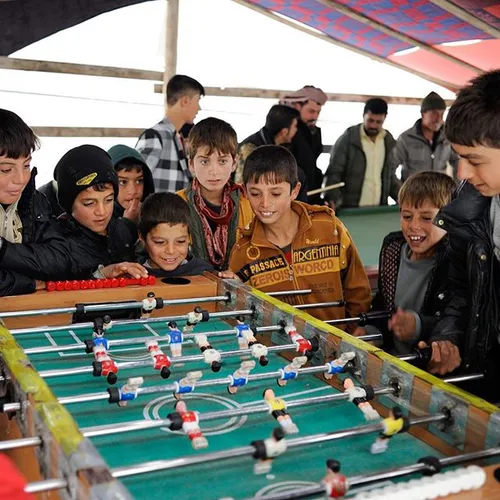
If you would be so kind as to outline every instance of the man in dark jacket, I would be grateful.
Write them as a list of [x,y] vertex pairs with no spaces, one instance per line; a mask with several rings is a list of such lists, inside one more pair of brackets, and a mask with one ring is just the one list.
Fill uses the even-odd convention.
[[447,173],[448,165],[452,170],[455,178],[458,159],[445,135],[444,128],[444,113],[446,109],[446,103],[437,93],[431,92],[423,100],[421,106],[421,118],[409,129],[401,134],[396,143],[393,154],[393,169],[396,170],[400,165],[402,168],[401,177],[404,182],[409,176],[417,172],[429,170]]
[[392,162],[392,151],[395,145],[395,140],[391,133],[383,128],[388,109],[387,102],[379,98],[373,98],[366,102],[363,113],[363,123],[348,128],[332,148],[329,166],[325,175],[326,179],[326,187],[344,181],[345,187],[325,192],[325,198],[334,210],[341,206],[346,208],[362,206],[370,206],[387,205],[389,196],[396,200],[400,186],[400,182],[396,177]]
[[[321,171],[317,166],[317,159],[323,151],[321,134],[321,130],[316,124],[323,105],[327,102],[327,96],[321,89],[308,85],[295,92],[286,95],[281,99],[280,103],[293,107],[299,111],[300,115],[297,132],[292,140],[291,151],[295,158],[299,167],[303,170],[306,176],[308,189],[310,191],[321,188],[323,181],[323,175]],[[324,204],[321,195],[317,194],[312,196],[308,197],[308,203],[313,204]]]
[[56,168],[58,187],[58,199],[60,206],[67,211],[51,227],[50,237],[45,238],[43,242],[19,245],[13,244],[3,239],[0,251],[0,268],[16,272],[40,281],[117,277],[123,274],[129,274],[136,278],[147,276],[146,270],[140,265],[134,262],[134,245],[137,239],[137,232],[135,227],[113,216],[113,204],[118,191],[118,180],[109,156],[104,150],[95,146],[85,145],[71,150],[62,157]]
[[[49,204],[44,196],[35,189],[36,168],[30,171],[31,154],[38,146],[38,140],[33,132],[19,116],[7,110],[0,109],[0,221],[0,257],[3,252],[3,242],[17,247],[34,242],[41,241],[49,236],[51,213]],[[36,281],[10,269],[0,269],[0,296],[15,295],[34,292],[37,286]]]
[[[450,250],[449,290],[451,294],[449,303],[431,338],[432,350],[431,371],[442,374],[452,371],[461,364],[468,371],[480,371],[486,373],[486,380],[479,385],[468,389],[491,401],[500,401],[500,335],[499,312],[500,306],[499,287],[500,279],[500,128],[498,118],[500,114],[500,70],[480,75],[460,91],[449,113],[446,128],[446,134],[453,148],[460,157],[458,175],[464,181],[459,188],[453,201],[441,210],[434,223],[448,231]],[[460,348],[461,358],[456,347]]]
[[[268,113],[265,126],[257,132],[248,137],[239,145],[238,156],[238,163],[234,178],[235,182],[241,184],[243,179],[243,170],[246,159],[253,150],[260,146],[267,145],[280,145],[287,148],[291,148],[291,143],[297,131],[298,123],[300,119],[300,113],[294,108],[287,106],[278,104],[273,106]],[[307,202],[307,179],[303,170],[299,166],[298,170],[299,180],[301,187],[297,200]]]

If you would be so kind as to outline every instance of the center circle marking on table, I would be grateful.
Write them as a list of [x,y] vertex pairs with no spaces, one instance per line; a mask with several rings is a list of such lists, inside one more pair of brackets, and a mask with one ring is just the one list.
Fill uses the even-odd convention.
[[302,488],[310,486],[317,486],[317,483],[305,481],[282,481],[284,482],[279,482],[266,486],[255,493],[254,498],[265,498],[268,496],[294,491],[295,491],[299,488]]
[[[166,418],[168,414],[174,411],[173,407],[176,400],[172,395],[158,397],[152,400],[143,408],[143,416],[145,420],[156,420]],[[228,433],[241,427],[247,421],[247,415],[237,417],[232,417],[221,424],[210,426],[206,426],[211,422],[201,422],[202,431],[204,435],[209,436]],[[182,399],[187,401],[199,399],[211,402],[217,403],[226,409],[238,409],[242,408],[241,404],[229,398],[218,395],[197,392],[193,395],[187,394]],[[166,427],[161,427],[161,431],[177,434],[183,434],[183,431],[172,431]],[[165,413],[160,416],[160,411],[165,406],[167,406]]]

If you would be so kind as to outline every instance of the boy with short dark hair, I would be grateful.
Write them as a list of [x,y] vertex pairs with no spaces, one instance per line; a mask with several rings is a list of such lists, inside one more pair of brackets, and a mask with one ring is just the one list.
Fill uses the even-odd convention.
[[448,302],[448,293],[447,280],[449,263],[445,231],[437,226],[433,225],[433,221],[439,210],[450,202],[456,186],[454,181],[447,175],[441,172],[425,171],[409,177],[402,186],[398,196],[401,218],[401,231],[393,232],[385,237],[380,254],[379,266],[378,290],[371,307],[375,310],[396,310],[391,319],[376,326],[372,325],[356,330],[356,334],[373,333],[378,329],[382,331],[384,338],[384,349],[397,354],[406,354],[413,350],[419,341],[427,341]]
[[189,167],[194,177],[192,184],[186,189],[177,193],[188,202],[191,215],[190,224],[193,254],[209,263],[217,270],[227,269],[230,251],[233,246],[240,228],[246,227],[254,219],[250,204],[244,196],[242,186],[231,181],[230,177],[236,166],[238,143],[236,133],[230,124],[217,118],[207,118],[194,126],[189,135]]
[[118,217],[123,217],[135,223],[139,222],[138,221],[141,206],[141,202],[145,200],[148,195],[154,192],[154,184],[151,172],[142,156],[137,150],[125,145],[120,144],[112,147],[108,150],[114,169],[118,176],[119,192],[115,204],[114,214]]
[[433,350],[430,370],[443,375],[460,366],[459,346],[465,370],[484,372],[487,380],[470,389],[487,399],[496,402],[500,400],[500,345],[500,299],[499,295],[500,249],[500,69],[478,76],[467,86],[461,89],[449,112],[445,131],[454,151],[459,155],[458,176],[464,181],[458,189],[454,200],[440,211],[434,223],[448,232],[450,248],[450,266],[449,279],[450,301],[430,340]]
[[96,278],[111,278],[129,274],[136,278],[147,276],[146,270],[134,261],[134,245],[137,239],[137,231],[124,221],[113,216],[114,200],[118,193],[118,179],[108,154],[98,146],[85,145],[73,149],[66,153],[56,165],[59,205],[67,212],[54,223],[51,237],[43,242],[26,245],[16,245],[3,241],[0,257],[0,267],[18,272],[37,280],[66,280]]
[[[0,221],[0,260],[8,244],[19,246],[35,242],[42,241],[49,236],[49,232],[51,213],[50,206],[45,196],[35,190],[35,177],[37,173],[35,168],[30,168],[31,156],[34,150],[39,147],[39,141],[31,129],[20,117],[11,111],[0,109]],[[17,272],[12,269],[0,269],[0,296],[15,295],[34,292],[38,284],[32,279],[27,277],[21,272]]]
[[171,193],[156,193],[149,196],[142,205],[139,223],[139,237],[144,244],[148,257],[143,264],[149,273],[155,276],[164,278],[182,276],[199,275],[206,271],[214,270],[209,263],[192,255],[189,249],[190,239],[190,212],[188,204],[178,195]]
[[331,209],[324,206],[312,206],[295,200],[300,189],[295,158],[288,150],[279,146],[262,146],[251,153],[246,161],[243,176],[246,193],[256,217],[249,228],[244,229],[232,252],[229,267],[243,282],[267,292],[296,289],[311,289],[313,293],[303,296],[297,296],[290,299],[291,304],[324,302],[339,300],[345,301],[345,307],[308,309],[312,315],[322,320],[352,317],[368,310],[371,296],[370,285],[357,251],[346,229]]
[[147,130],[139,137],[136,148],[143,156],[152,173],[156,191],[175,192],[188,186],[192,179],[188,166],[180,132],[184,125],[193,122],[200,108],[199,103],[200,99],[205,93],[203,86],[196,80],[185,75],[175,75],[168,82],[166,91],[167,107],[166,116],[158,124]]

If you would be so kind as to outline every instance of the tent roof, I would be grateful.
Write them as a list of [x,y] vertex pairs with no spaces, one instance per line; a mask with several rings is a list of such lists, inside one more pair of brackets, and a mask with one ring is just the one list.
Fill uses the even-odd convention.
[[[481,71],[493,69],[499,66],[496,55],[500,53],[500,0],[364,0],[244,0],[247,4],[279,14],[320,31],[334,41],[370,56],[385,60],[435,81],[444,82],[445,86],[453,90],[461,86]],[[102,13],[149,0],[81,0],[77,2],[69,0],[0,0],[0,55],[8,55],[32,43],[63,29],[68,28]]]

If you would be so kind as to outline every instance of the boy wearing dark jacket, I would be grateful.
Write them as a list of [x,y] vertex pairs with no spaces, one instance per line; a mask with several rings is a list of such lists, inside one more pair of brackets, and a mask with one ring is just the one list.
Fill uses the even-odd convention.
[[[51,213],[50,206],[43,194],[36,191],[35,186],[36,169],[30,169],[31,154],[39,145],[38,139],[33,132],[19,116],[7,110],[0,109],[0,221],[0,260],[7,245],[19,246],[43,240],[50,235],[50,223]],[[34,292],[36,288],[43,285],[12,269],[0,269],[0,296],[24,294]]]
[[144,202],[141,209],[139,224],[139,234],[148,255],[143,264],[149,273],[157,277],[165,278],[183,276],[199,275],[206,271],[212,271],[213,267],[205,261],[192,255],[190,251],[190,233],[189,229],[190,221],[190,212],[188,204],[177,194],[163,192],[150,195]]
[[137,239],[137,233],[133,225],[113,216],[114,200],[118,193],[118,180],[109,156],[105,151],[98,147],[90,145],[84,145],[71,150],[62,157],[56,167],[59,205],[66,211],[54,224],[50,238],[41,243],[25,245],[15,245],[4,241],[0,253],[0,267],[18,272],[37,280],[66,280],[96,278],[110,278],[128,274],[136,278],[148,275],[146,270],[134,261],[134,245]]
[[454,200],[440,211],[434,223],[448,231],[450,250],[450,267],[449,276],[450,300],[441,321],[437,325],[431,338],[433,353],[430,365],[431,371],[442,374],[452,371],[462,363],[465,369],[473,372],[480,371],[486,373],[486,381],[481,381],[480,386],[468,388],[484,398],[495,402],[500,400],[500,327],[499,323],[500,297],[500,127],[500,71],[496,70],[479,76],[460,91],[448,115],[446,127],[446,135],[454,150],[459,156],[458,175],[463,181],[457,192]]

